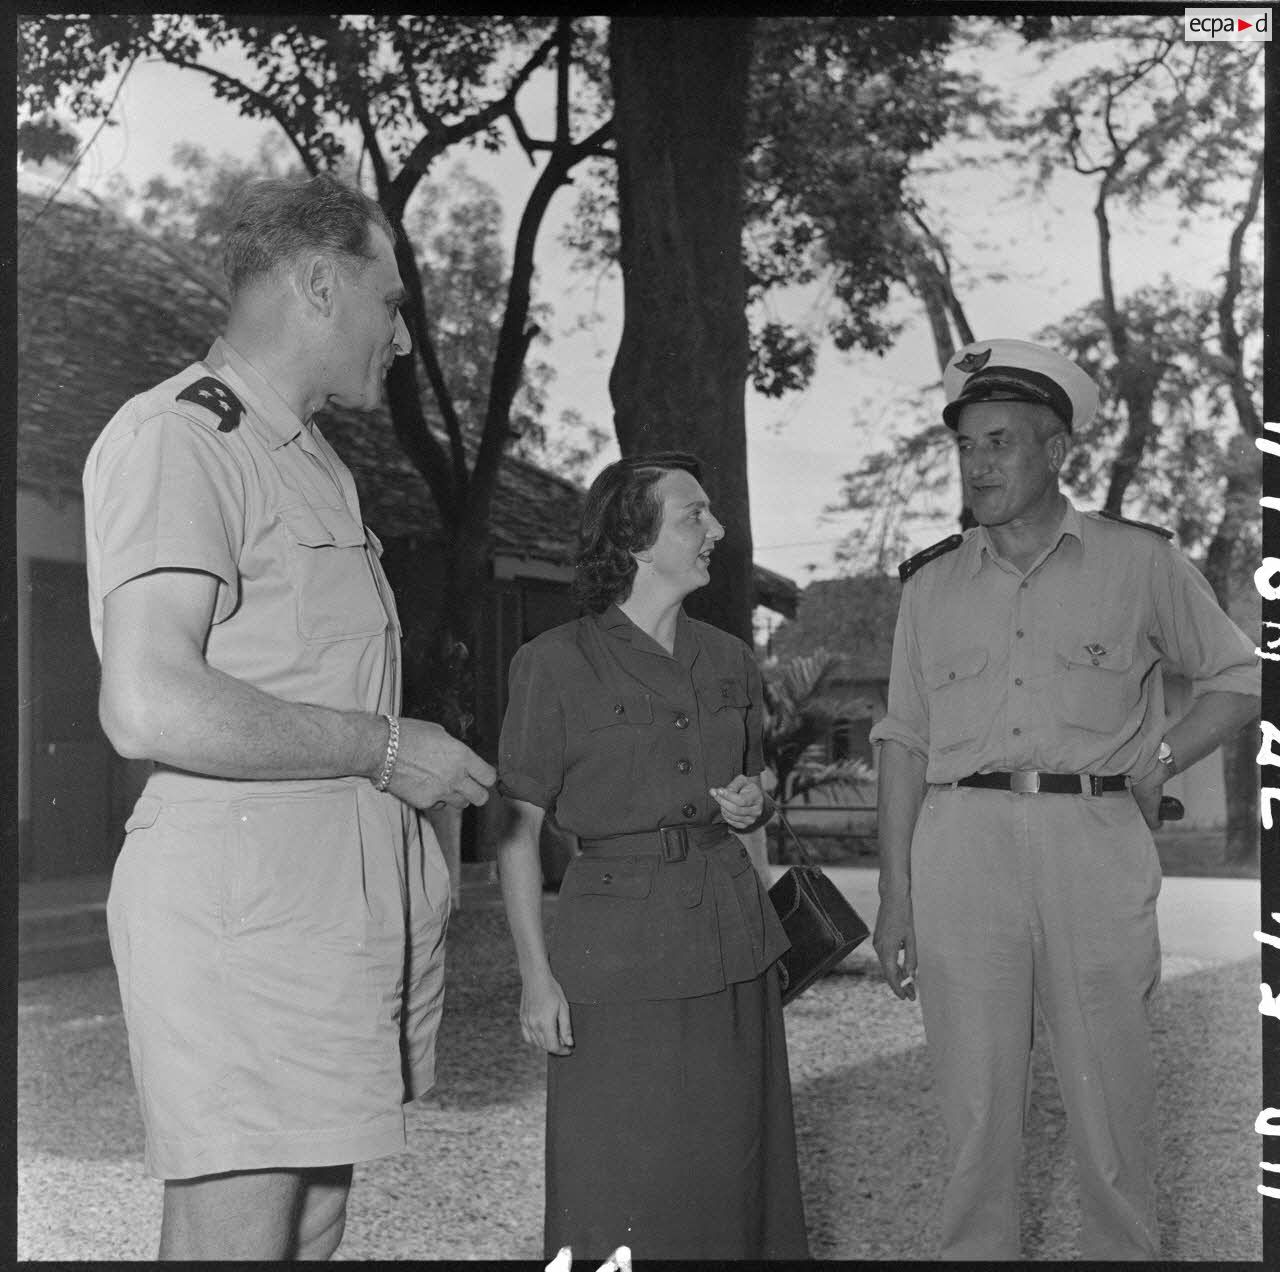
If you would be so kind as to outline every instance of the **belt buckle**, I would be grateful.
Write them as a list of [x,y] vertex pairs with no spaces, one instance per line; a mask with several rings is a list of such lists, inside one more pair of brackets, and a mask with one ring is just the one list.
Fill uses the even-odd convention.
[[1010,789],[1012,793],[1021,794],[1035,794],[1040,792],[1040,772],[1036,770],[1016,770],[1010,772]]
[[677,825],[660,827],[659,831],[662,843],[662,857],[665,862],[675,862],[684,861],[688,855],[688,840],[686,827]]

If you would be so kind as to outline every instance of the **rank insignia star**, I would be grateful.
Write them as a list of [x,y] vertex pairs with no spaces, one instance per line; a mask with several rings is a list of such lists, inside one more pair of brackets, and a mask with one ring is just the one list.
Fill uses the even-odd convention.
[[218,418],[218,432],[231,432],[238,426],[244,407],[234,393],[214,377],[206,376],[192,383],[177,394],[177,400],[190,401],[214,413]]
[[970,352],[953,364],[957,369],[969,374],[979,371],[987,364],[991,356],[992,350],[988,349],[981,352]]

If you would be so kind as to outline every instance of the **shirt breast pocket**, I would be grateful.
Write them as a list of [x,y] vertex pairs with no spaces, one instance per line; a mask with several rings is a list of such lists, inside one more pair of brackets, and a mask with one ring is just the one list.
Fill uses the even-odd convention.
[[700,712],[703,753],[708,784],[715,786],[725,785],[746,768],[747,742],[745,723],[750,700],[746,685],[738,678],[725,677],[697,686]]
[[928,697],[930,747],[937,752],[945,752],[967,744],[977,738],[995,706],[988,697],[985,673],[989,655],[984,648],[974,647],[950,653],[924,666],[923,671]]
[[737,678],[724,678],[709,684],[699,686],[697,692],[704,711],[709,714],[732,708],[743,712],[750,706],[750,699],[745,685]]
[[364,527],[343,508],[302,505],[280,510],[279,515],[290,546],[299,636],[308,641],[329,641],[373,636],[385,631],[389,620],[374,580]]
[[1059,708],[1062,721],[1072,726],[1099,733],[1111,733],[1119,730],[1139,700],[1142,676],[1136,673],[1134,644],[1130,641],[1073,641],[1060,644],[1057,651],[1059,666]]

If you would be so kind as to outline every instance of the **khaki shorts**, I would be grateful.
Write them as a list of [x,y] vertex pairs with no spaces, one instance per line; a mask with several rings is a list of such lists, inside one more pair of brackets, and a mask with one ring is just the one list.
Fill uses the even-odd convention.
[[406,1143],[402,1103],[426,1092],[434,1081],[435,1040],[443,1002],[445,934],[449,911],[448,875],[431,826],[396,798],[379,794],[363,779],[281,782],[222,782],[161,771],[153,776],[130,819],[108,899],[109,932],[128,1032],[132,1065],[146,1130],[146,1169],[157,1178],[178,1179],[231,1171],[345,1164],[398,1151]]

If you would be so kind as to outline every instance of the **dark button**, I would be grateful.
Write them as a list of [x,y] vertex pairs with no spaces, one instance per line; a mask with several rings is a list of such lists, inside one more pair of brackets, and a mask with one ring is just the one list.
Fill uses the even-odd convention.
[[1013,735],[1018,736],[1021,734],[1021,728],[1015,727],[1012,731]]
[[681,811],[686,818],[690,818],[694,816],[697,811],[696,805],[692,803],[687,803],[682,806]]
[[1018,629],[1015,634],[1018,638],[1022,638],[1024,635],[1023,629]]
[[745,859],[748,855],[747,851],[745,847],[740,847],[740,856]]
[[1022,686],[1023,682],[1022,678],[1015,678],[1014,682],[1016,686]]
[[953,681],[956,677],[954,672],[950,672],[949,675],[949,679]]
[[601,878],[601,883],[608,884],[612,882],[612,877],[611,873],[604,873]]
[[683,713],[679,713],[676,717],[674,722],[676,727],[680,729],[686,729],[689,725],[689,717]]
[[620,715],[624,714],[624,708],[622,703],[615,703],[613,707],[614,713]]
[[687,759],[680,759],[676,765],[677,769],[682,773],[688,773],[692,767],[691,762]]

